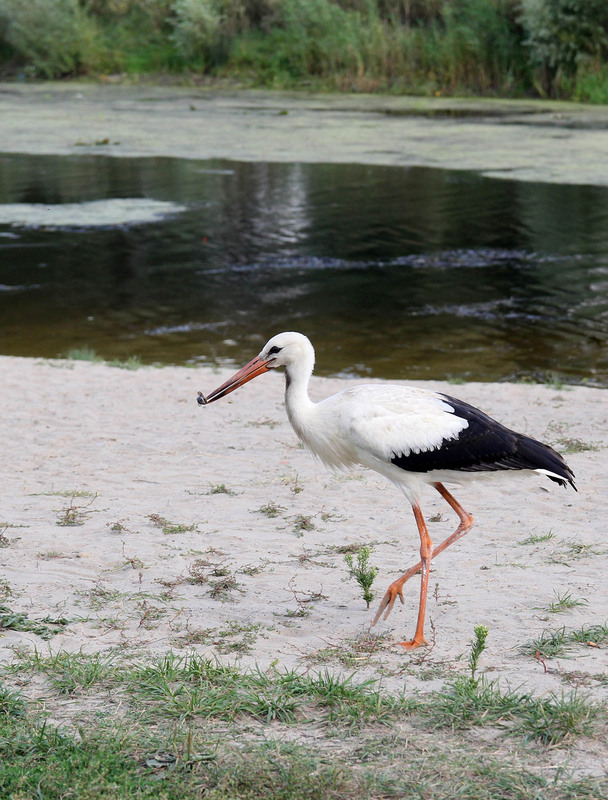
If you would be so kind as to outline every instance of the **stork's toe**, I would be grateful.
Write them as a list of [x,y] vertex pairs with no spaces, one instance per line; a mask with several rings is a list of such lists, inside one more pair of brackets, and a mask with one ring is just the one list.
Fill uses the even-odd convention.
[[426,640],[424,636],[419,637],[414,637],[414,640],[399,642],[399,644],[409,651],[421,646],[430,646],[430,643]]
[[404,603],[404,598],[402,588],[404,584],[400,581],[395,581],[390,585],[382,599],[375,616],[371,624],[372,627],[378,622],[384,611],[385,611],[383,618],[385,620],[387,619],[394,605],[396,599],[398,596],[402,604]]

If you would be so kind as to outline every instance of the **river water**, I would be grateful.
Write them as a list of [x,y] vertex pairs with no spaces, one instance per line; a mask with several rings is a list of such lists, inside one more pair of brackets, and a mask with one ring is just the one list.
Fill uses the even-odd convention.
[[[1,155],[0,160],[0,354],[54,357],[86,345],[107,360],[137,355],[146,363],[241,363],[253,356],[268,337],[282,330],[299,330],[310,336],[316,348],[318,374],[417,379],[494,380],[531,379],[608,385],[608,188],[521,182],[439,169],[348,165],[249,163],[171,159]],[[121,200],[134,205],[143,200],[162,201],[173,212],[148,222],[107,220],[98,210],[81,217],[70,204]]]

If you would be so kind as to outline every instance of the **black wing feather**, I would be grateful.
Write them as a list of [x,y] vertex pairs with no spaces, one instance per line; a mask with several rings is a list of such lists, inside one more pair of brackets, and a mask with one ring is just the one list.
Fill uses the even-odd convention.
[[445,395],[440,395],[454,410],[453,414],[467,421],[467,426],[453,438],[445,440],[438,448],[405,455],[395,453],[390,461],[404,470],[423,473],[435,470],[452,470],[464,472],[545,469],[560,477],[547,476],[561,485],[571,484],[575,489],[574,474],[560,455],[550,447],[532,438],[509,429],[468,403]]

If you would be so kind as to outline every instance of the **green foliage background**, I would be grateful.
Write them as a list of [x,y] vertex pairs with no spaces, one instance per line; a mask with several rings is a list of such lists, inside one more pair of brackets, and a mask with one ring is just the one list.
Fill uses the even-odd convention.
[[608,3],[604,0],[27,0],[0,0],[0,70],[5,76],[54,78],[83,75],[168,73],[195,78],[231,78],[242,84],[282,88],[298,86],[345,91],[385,91],[425,94],[487,94],[509,96],[538,95],[608,103]]

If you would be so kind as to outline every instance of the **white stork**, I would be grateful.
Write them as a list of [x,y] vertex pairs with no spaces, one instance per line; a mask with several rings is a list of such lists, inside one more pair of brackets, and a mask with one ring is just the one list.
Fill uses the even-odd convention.
[[[443,482],[459,482],[478,473],[512,470],[537,472],[562,485],[573,484],[573,473],[561,456],[548,446],[505,427],[471,405],[441,393],[412,387],[389,385],[362,385],[348,388],[319,402],[312,402],[308,394],[308,384],[313,371],[315,356],[313,346],[307,337],[297,332],[283,332],[270,339],[259,354],[227,381],[206,397],[199,391],[198,402],[203,405],[213,402],[267,371],[284,366],[286,379],[285,400],[288,417],[297,435],[311,453],[332,469],[347,469],[361,464],[385,476],[403,491],[412,506],[420,538],[420,561],[389,586],[372,623],[376,623],[383,611],[385,620],[398,596],[403,603],[403,586],[410,577],[421,571],[420,599],[416,630],[412,640],[400,643],[408,650],[425,644],[424,627],[430,560],[467,533],[473,525],[473,518],[444,486]],[[458,528],[444,541],[434,548],[420,506],[421,491],[426,484],[433,485],[461,519]]]

